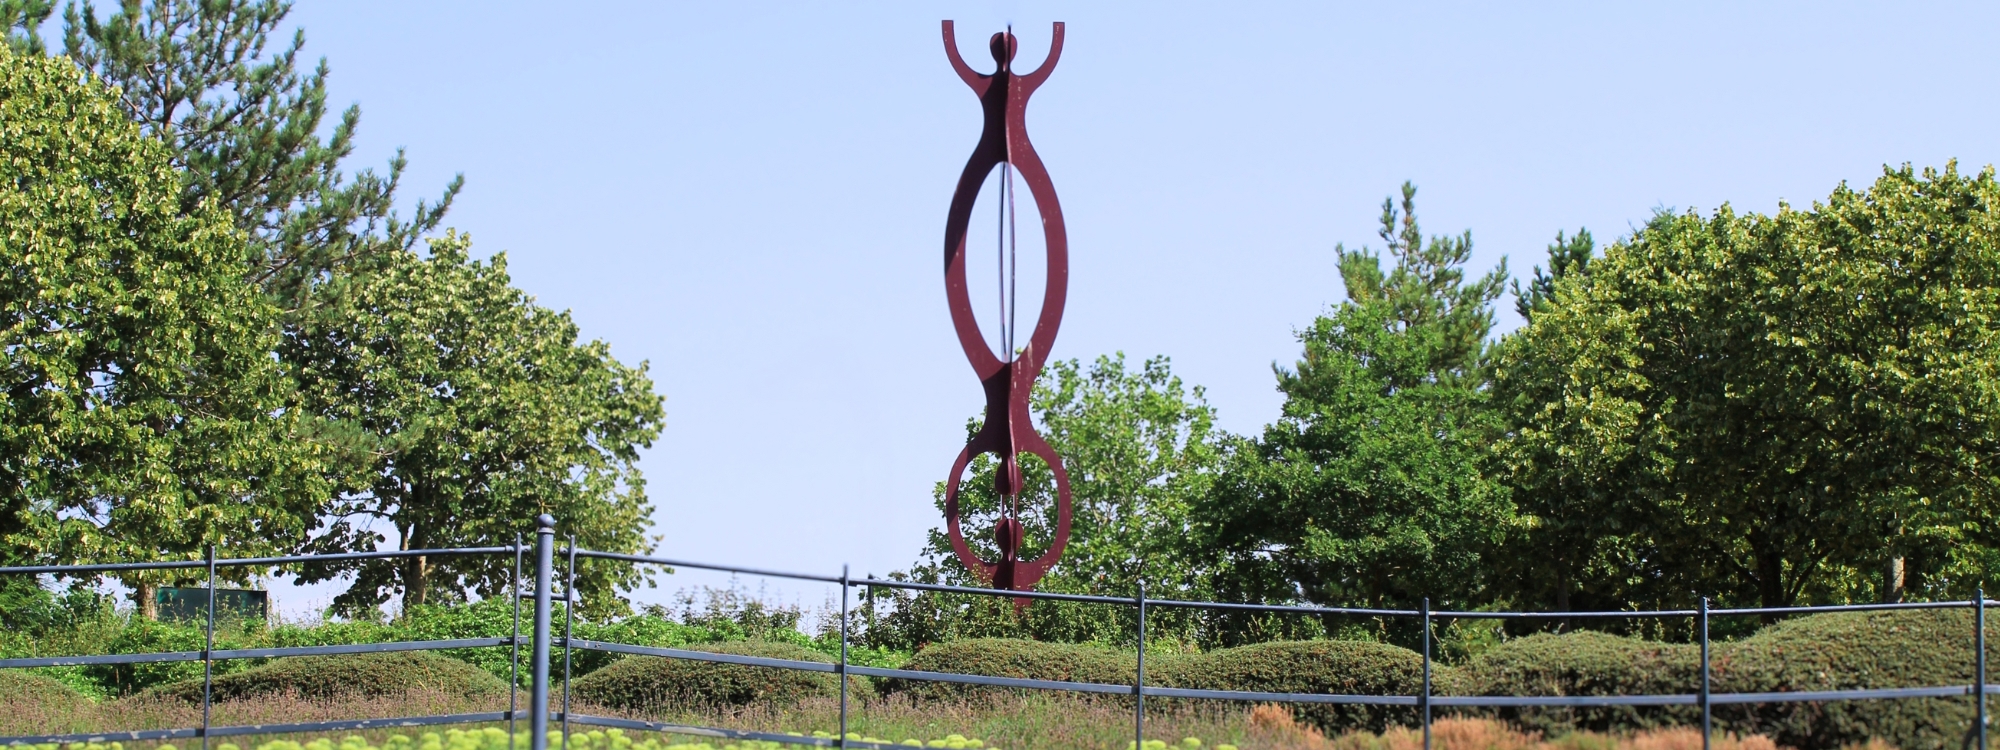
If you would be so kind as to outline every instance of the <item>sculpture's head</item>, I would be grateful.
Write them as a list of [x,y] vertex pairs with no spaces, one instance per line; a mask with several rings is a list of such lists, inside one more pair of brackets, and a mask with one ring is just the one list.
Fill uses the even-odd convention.
[[997,32],[990,38],[989,47],[1000,71],[1007,71],[1017,50],[1017,38],[1010,32]]

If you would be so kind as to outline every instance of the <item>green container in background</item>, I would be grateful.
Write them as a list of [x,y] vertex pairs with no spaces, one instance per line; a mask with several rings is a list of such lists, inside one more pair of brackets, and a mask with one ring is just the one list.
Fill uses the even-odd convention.
[[[156,592],[157,617],[162,621],[202,623],[206,620],[209,592],[206,588],[186,587],[160,587]],[[263,590],[219,589],[215,590],[215,609],[217,620],[267,619],[268,611],[268,592]]]

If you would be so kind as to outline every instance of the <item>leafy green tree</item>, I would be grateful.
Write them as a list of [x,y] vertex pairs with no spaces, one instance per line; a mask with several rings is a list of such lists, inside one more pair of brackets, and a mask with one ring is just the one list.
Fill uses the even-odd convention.
[[[412,248],[418,238],[435,230],[463,182],[454,178],[434,205],[420,201],[406,221],[393,210],[405,160],[400,149],[383,175],[367,169],[348,176],[340,165],[351,153],[360,115],[358,106],[347,107],[324,140],[327,64],[323,58],[309,73],[297,68],[305,37],[301,29],[274,54],[266,54],[271,35],[289,14],[290,3],[279,0],[124,0],[104,18],[88,3],[66,7],[63,27],[65,53],[120,90],[122,107],[149,133],[167,143],[182,180],[181,205],[185,212],[210,201],[225,210],[247,237],[247,276],[289,308],[302,304],[314,286],[338,270]],[[6,0],[0,11],[19,9],[8,20],[39,44],[37,30],[53,4],[47,0]]]
[[[1172,373],[1167,357],[1150,358],[1133,371],[1122,354],[1095,359],[1087,368],[1077,360],[1050,362],[1030,399],[1038,429],[1063,459],[1071,481],[1073,510],[1071,536],[1062,560],[1038,586],[1038,590],[1128,596],[1143,578],[1157,597],[1205,596],[1207,581],[1186,551],[1189,506],[1206,492],[1219,464],[1224,436],[1214,427],[1214,414],[1199,386],[1190,388]],[[887,629],[898,633],[888,638],[906,647],[955,635],[1023,635],[1066,641],[1117,641],[1131,638],[1130,613],[1107,608],[1043,602],[1017,614],[1005,599],[902,598]],[[961,505],[969,543],[987,559],[999,558],[988,530],[1001,502],[992,490],[996,462],[978,459],[961,485]],[[1056,501],[1052,474],[1040,460],[1024,456],[1023,522],[1027,527],[1026,558],[1038,555],[1049,544]],[[909,572],[921,580],[978,586],[986,584],[957,562],[943,528],[931,530],[921,561]],[[1151,624],[1162,634],[1188,629],[1162,619]],[[942,513],[944,484],[938,484],[936,502]]]
[[[277,342],[273,308],[243,279],[242,238],[225,213],[208,202],[186,207],[170,149],[144,134],[118,105],[115,92],[61,60],[0,50],[0,268],[0,332],[6,400],[0,411],[0,537],[10,561],[191,559],[212,542],[251,554],[281,549],[301,536],[312,514],[311,455],[285,436],[294,429],[283,411],[284,382],[269,355]],[[151,607],[151,587],[171,574],[123,575],[143,607]]]
[[1776,216],[1742,215],[1725,206],[1710,216],[1660,214],[1630,239],[1611,245],[1586,274],[1561,277],[1530,322],[1503,345],[1495,394],[1512,426],[1498,449],[1533,529],[1519,558],[1535,562],[1521,576],[1527,599],[1597,607],[1686,605],[1699,595],[1767,606],[1873,598],[1897,583],[1873,576],[1899,557],[1910,561],[1911,588],[1920,595],[1964,595],[1985,576],[1992,536],[2000,423],[2000,195],[1991,170],[1963,177],[1952,164],[1938,171],[1889,170],[1866,192],[1842,186],[1808,211],[1782,206]]
[[1287,397],[1281,417],[1254,443],[1237,450],[1212,492],[1195,510],[1201,544],[1222,560],[1227,595],[1254,600],[1303,600],[1325,604],[1412,607],[1428,596],[1440,605],[1466,606],[1484,602],[1490,577],[1486,571],[1515,518],[1505,488],[1480,471],[1486,442],[1498,427],[1487,401],[1483,355],[1493,319],[1492,303],[1503,289],[1505,266],[1470,281],[1463,272],[1471,251],[1470,235],[1424,239],[1414,214],[1414,186],[1404,184],[1401,205],[1385,200],[1380,233],[1395,264],[1385,273],[1375,253],[1337,248],[1348,299],[1298,335],[1305,351],[1294,369],[1277,369],[1278,387]]
[[[378,521],[393,527],[404,550],[509,543],[539,513],[553,513],[584,548],[639,553],[652,547],[644,532],[651,513],[636,453],[655,439],[663,421],[662,399],[655,394],[645,364],[629,367],[614,359],[602,341],[581,342],[571,316],[543,308],[510,284],[504,253],[485,263],[469,259],[469,238],[453,233],[431,242],[429,258],[402,250],[384,257],[377,272],[337,276],[328,282],[321,303],[305,310],[287,332],[281,359],[297,369],[304,409],[366,450],[367,468],[348,480],[311,548],[331,551],[372,550],[386,538],[371,526]],[[314,565],[302,577],[310,582],[353,572],[357,579],[334,603],[338,611],[370,613],[398,592],[407,607],[459,599],[469,589],[491,597],[505,594],[513,561],[486,557],[414,558]],[[585,610],[602,615],[624,607],[614,593],[641,580],[631,566],[579,564]]]

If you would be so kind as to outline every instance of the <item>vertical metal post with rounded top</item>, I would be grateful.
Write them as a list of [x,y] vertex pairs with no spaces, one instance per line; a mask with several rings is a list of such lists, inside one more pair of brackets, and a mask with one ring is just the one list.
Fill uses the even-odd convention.
[[1703,750],[1710,750],[1712,739],[1711,682],[1710,640],[1709,635],[1709,601],[1707,597],[1700,597],[1698,620],[1700,651],[1700,677],[1698,701],[1700,705],[1702,740]]
[[213,662],[212,652],[214,647],[216,586],[216,553],[214,544],[206,546],[207,598],[205,641],[203,653],[204,671],[203,686],[202,723],[201,733],[203,750],[209,749],[209,733],[211,721]]
[[1432,683],[1432,621],[1430,598],[1425,597],[1422,602],[1422,692],[1419,700],[1421,717],[1423,745],[1424,750],[1432,750],[1432,718],[1431,705]]
[[1976,708],[1975,726],[1978,750],[1987,750],[1986,659],[1985,634],[1985,599],[1982,585],[1976,591],[1975,616],[1975,679],[1974,692]]
[[1137,637],[1138,641],[1135,682],[1135,731],[1134,750],[1144,750],[1144,696],[1146,640],[1146,589],[1143,579],[1138,582],[1137,607]]
[[838,746],[846,747],[848,731],[848,617],[849,573],[848,566],[844,564],[840,584],[841,611],[840,630],[840,648],[838,669],[839,691],[839,737]]
[[548,750],[549,673],[553,548],[555,519],[546,513],[536,517],[536,562],[531,660],[530,730],[531,750]]

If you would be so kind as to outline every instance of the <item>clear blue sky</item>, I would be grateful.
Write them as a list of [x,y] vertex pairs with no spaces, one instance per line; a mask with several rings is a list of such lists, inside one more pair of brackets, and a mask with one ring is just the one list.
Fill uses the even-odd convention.
[[[1270,366],[1297,356],[1293,332],[1340,298],[1334,244],[1372,245],[1380,202],[1407,178],[1418,183],[1420,216],[1429,234],[1473,232],[1478,270],[1501,261],[1524,276],[1559,229],[1616,239],[1659,207],[1765,210],[1822,197],[1843,180],[1865,185],[1887,164],[1986,166],[2000,153],[1999,7],[1991,4],[1248,4],[960,2],[894,3],[607,3],[554,9],[546,3],[431,3],[300,0],[292,18],[308,31],[308,54],[330,60],[332,102],[364,109],[356,164],[380,164],[397,146],[408,148],[407,198],[432,195],[457,171],[468,183],[447,224],[472,233],[477,252],[507,251],[516,284],[575,319],[624,361],[648,360],[669,414],[664,436],[643,460],[664,555],[818,571],[883,572],[908,565],[936,519],[930,488],[944,477],[982,394],[952,335],[940,282],[942,223],[954,181],[979,133],[979,106],[945,61],[937,22],[955,18],[967,60],[986,68],[985,36],[1012,21],[1029,65],[1042,58],[1053,19],[1069,23],[1063,61],[1029,108],[1029,129],[1063,199],[1072,243],[1072,282],[1057,358],[1168,354],[1182,378],[1205,387],[1227,430],[1254,433],[1278,413]],[[663,589],[715,580],[684,575],[662,580]],[[1511,298],[1501,300],[1503,328],[1515,326]]]

